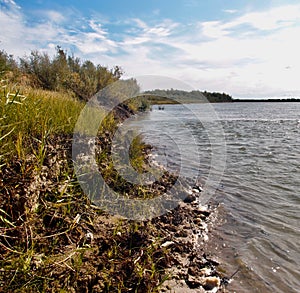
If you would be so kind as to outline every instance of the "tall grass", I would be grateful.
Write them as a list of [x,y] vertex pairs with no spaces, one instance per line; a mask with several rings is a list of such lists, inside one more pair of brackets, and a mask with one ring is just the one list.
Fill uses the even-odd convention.
[[[6,81],[1,81],[0,96],[0,274],[0,288],[7,292],[87,292],[87,290],[95,292],[157,292],[163,278],[165,256],[166,252],[160,247],[160,240],[153,240],[158,233],[154,231],[151,225],[144,226],[130,221],[113,220],[99,208],[92,206],[90,200],[83,193],[75,176],[70,155],[72,133],[77,120],[85,105],[66,93],[24,88],[20,90]],[[144,156],[141,140],[136,138],[132,146],[133,164],[136,169],[142,169]],[[118,122],[112,115],[108,115],[99,130],[99,135],[105,135],[114,130]],[[113,167],[106,166],[105,174],[109,177],[114,176]],[[109,150],[103,153],[109,163]],[[91,112],[88,116],[92,119],[95,113]]]
[[17,88],[6,81],[1,81],[0,106],[0,148],[2,156],[1,158],[2,164],[9,161],[15,155],[20,159],[33,152],[32,145],[35,141],[40,147],[44,144],[47,137],[58,134],[72,134],[75,124],[80,112],[84,108],[84,103],[78,101],[67,93],[47,91],[28,88],[23,88],[22,92],[16,89]]

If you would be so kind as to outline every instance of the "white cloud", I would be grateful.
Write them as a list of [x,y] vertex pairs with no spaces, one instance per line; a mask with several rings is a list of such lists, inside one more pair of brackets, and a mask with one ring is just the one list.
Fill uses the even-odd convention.
[[11,0],[3,0],[2,2],[5,4],[15,8],[20,9],[21,7],[16,4],[15,1]]
[[200,26],[202,30],[203,35],[209,38],[213,38],[217,39],[226,36],[228,33],[224,28],[221,22],[219,21],[210,21],[206,22],[203,22],[199,23]]
[[87,26],[85,31],[76,30],[74,34],[71,37],[66,31],[65,36],[66,44],[74,44],[80,50],[82,54],[97,54],[99,58],[99,54],[103,54],[115,51],[116,47],[117,47],[117,43],[109,38],[108,34],[102,27],[102,25],[93,20],[90,20]]
[[131,20],[136,23],[139,28],[146,30],[148,29],[148,25],[143,21],[141,19],[135,18]]
[[18,8],[13,1],[9,1],[5,0],[4,3],[8,5],[0,10],[0,21],[1,33],[0,35],[1,47],[4,47],[4,49],[10,49],[9,53],[14,53],[20,50],[16,49],[21,45],[26,47],[26,42],[24,42],[24,32],[23,19],[22,15],[19,10],[19,6]]
[[260,30],[270,30],[277,29],[293,25],[300,20],[300,5],[287,5],[283,6],[274,8],[261,12],[256,12],[248,13],[238,18],[233,22],[232,21],[231,26],[243,24],[247,23]]
[[101,24],[96,23],[94,20],[90,20],[89,23],[90,28],[94,31],[93,32],[89,34],[94,35],[97,37],[101,39],[105,39],[107,35],[107,32],[103,29]]
[[291,27],[295,25],[299,25],[300,19],[300,5],[287,5],[285,6],[277,7],[270,9],[266,11],[256,12],[250,12],[243,15],[239,17],[233,18],[231,21],[223,22],[221,20],[217,21],[202,22],[202,29],[205,36],[213,38],[218,38],[226,36],[233,33],[242,37],[248,37],[253,34],[259,37],[259,31],[265,31],[270,32],[288,27]]
[[238,10],[232,9],[227,9],[223,10],[223,11],[230,14],[234,14],[238,12]]
[[[186,53],[187,59],[194,60],[195,67],[185,70],[184,76],[189,76],[193,83],[211,90],[227,90],[237,96],[254,95],[262,96],[290,92],[297,92],[300,96],[300,85],[297,77],[300,73],[300,62],[298,56],[300,45],[296,37],[300,32],[299,18],[300,14],[300,5],[289,5],[279,8],[274,8],[264,12],[248,13],[226,22],[218,21],[202,22],[200,27],[203,29],[198,33],[209,39],[196,42],[191,41],[190,36],[186,36],[186,40],[177,45]],[[257,31],[250,31],[245,25],[251,25]],[[288,72],[286,66],[294,65]]]
[[49,10],[44,12],[45,16],[49,19],[50,22],[57,23],[61,23],[66,20],[66,19],[63,14],[62,14],[59,12],[53,10]]
[[[140,19],[134,18],[136,19],[132,19],[133,22],[137,24],[138,28],[142,30],[141,36],[144,37],[152,38],[157,37],[157,38],[162,37],[166,37],[172,34],[172,33],[179,25],[179,24],[170,20],[165,20],[158,24],[159,25],[151,26],[147,25],[145,22]],[[140,35],[137,37],[141,37]]]

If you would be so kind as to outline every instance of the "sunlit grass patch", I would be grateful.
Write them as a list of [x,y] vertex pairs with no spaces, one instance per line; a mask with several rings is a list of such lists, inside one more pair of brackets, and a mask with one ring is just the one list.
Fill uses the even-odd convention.
[[44,150],[45,140],[52,135],[67,134],[72,133],[80,112],[85,105],[66,93],[56,92],[26,88],[21,91],[17,90],[14,86],[3,80],[1,81],[0,104],[0,120],[1,160],[2,164],[8,161],[15,155],[20,159],[24,160],[26,155],[34,153],[38,160],[42,160]]

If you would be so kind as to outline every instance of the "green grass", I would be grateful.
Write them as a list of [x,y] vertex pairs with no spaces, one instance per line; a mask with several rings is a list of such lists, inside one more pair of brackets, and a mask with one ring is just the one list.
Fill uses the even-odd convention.
[[13,86],[4,81],[1,82],[0,105],[0,120],[1,160],[1,164],[7,163],[12,157],[16,156],[20,159],[24,160],[27,155],[33,152],[40,162],[43,159],[44,153],[45,140],[52,135],[67,134],[71,134],[78,118],[80,112],[83,108],[84,104],[76,100],[68,94],[64,93],[39,90],[28,88],[23,89],[22,93]]
[[[20,90],[5,81],[1,81],[0,104],[0,198],[0,287],[6,292],[84,292],[88,289],[94,292],[157,292],[164,277],[163,272],[165,252],[160,248],[160,241],[155,238],[153,227],[135,222],[117,220],[104,213],[101,209],[92,205],[89,199],[82,191],[75,175],[70,154],[72,145],[71,139],[74,127],[81,111],[85,105],[66,93],[24,88]],[[131,150],[133,157],[132,161],[135,168],[141,170],[143,166],[143,149],[141,140],[137,139],[133,144]],[[108,115],[99,133],[115,129],[117,121]],[[86,236],[90,231],[95,238],[92,242]],[[111,167],[105,171],[108,177],[113,173]],[[103,156],[110,156],[105,151]],[[136,101],[133,107],[138,108]],[[130,276],[126,270],[130,270]]]

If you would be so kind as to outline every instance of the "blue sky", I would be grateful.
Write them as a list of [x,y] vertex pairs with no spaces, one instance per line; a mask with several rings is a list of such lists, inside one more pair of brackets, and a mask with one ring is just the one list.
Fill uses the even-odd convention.
[[69,53],[73,53],[83,60],[89,59],[98,64],[109,66],[119,65],[125,70],[125,77],[135,77],[141,75],[161,75],[187,82],[195,89],[226,92],[236,97],[300,96],[300,83],[297,78],[300,74],[300,43],[298,39],[300,34],[300,2],[289,0],[281,1],[267,0],[263,1],[225,0],[173,0],[125,1],[118,0],[102,1],[60,0],[44,1],[40,0],[34,1],[0,0],[0,48],[17,57],[21,57],[37,49],[53,55],[58,44]]

